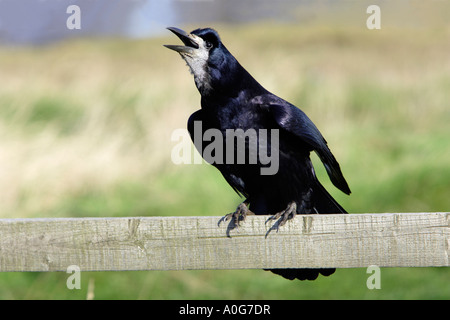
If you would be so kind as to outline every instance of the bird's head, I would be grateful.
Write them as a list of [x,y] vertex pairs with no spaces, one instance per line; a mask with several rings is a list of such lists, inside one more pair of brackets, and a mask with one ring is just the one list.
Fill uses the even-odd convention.
[[217,32],[211,28],[197,29],[188,34],[188,33],[180,29],[173,27],[167,28],[181,39],[184,45],[166,45],[164,46],[179,53],[186,62],[189,67],[192,74],[193,74],[196,85],[201,94],[208,94],[214,88],[222,87],[222,89],[227,85],[226,81],[233,76],[230,72],[235,72],[242,68],[236,60],[225,47],[221,41]]

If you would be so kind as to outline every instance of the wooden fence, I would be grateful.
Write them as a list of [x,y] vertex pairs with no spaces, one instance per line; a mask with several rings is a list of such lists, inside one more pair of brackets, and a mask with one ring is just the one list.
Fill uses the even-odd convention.
[[141,217],[119,218],[48,218],[26,219],[0,219],[0,271],[66,271],[68,266],[76,265],[83,271],[130,270],[232,269],[273,268],[308,268],[327,267],[350,268],[374,265],[382,267],[410,267],[449,266],[450,238],[450,213],[389,213],[385,214],[317,215],[299,215],[289,221],[277,231],[272,228],[273,222],[266,223],[267,216],[250,216],[237,228],[228,222],[218,224],[220,217]]

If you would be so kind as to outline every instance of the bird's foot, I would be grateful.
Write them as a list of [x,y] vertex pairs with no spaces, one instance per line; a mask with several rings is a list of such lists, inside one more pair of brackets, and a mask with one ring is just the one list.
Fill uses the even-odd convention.
[[295,201],[291,201],[285,209],[268,218],[266,221],[266,223],[273,220],[277,220],[274,224],[268,231],[266,234],[266,237],[272,230],[276,230],[278,233],[279,227],[283,226],[286,222],[287,221],[295,217],[297,210],[297,204]]
[[218,223],[219,227],[221,222],[225,222],[231,219],[230,224],[234,225],[232,227],[232,228],[236,227],[240,225],[240,222],[242,222],[245,220],[246,216],[250,214],[250,215],[254,214],[248,207],[248,203],[244,201],[237,208],[235,212],[231,213],[228,214],[221,218]]

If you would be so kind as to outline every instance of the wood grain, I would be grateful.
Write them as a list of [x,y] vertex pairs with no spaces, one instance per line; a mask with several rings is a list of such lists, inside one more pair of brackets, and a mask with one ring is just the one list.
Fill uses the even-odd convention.
[[237,269],[268,268],[307,268],[328,267],[351,268],[375,265],[382,267],[410,267],[449,266],[450,228],[450,213],[388,213],[384,214],[317,215],[298,215],[279,229],[268,232],[273,223],[265,223],[268,216],[248,216],[239,228],[233,228],[226,222],[218,226],[219,217],[141,217],[119,218],[53,218],[31,219],[0,219],[0,271],[65,271],[69,265],[78,265],[82,271],[125,270]]

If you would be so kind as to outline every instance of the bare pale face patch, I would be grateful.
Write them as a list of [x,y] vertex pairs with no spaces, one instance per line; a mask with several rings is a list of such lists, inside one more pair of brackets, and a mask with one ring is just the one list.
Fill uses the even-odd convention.
[[191,34],[189,36],[197,43],[199,47],[198,49],[194,48],[184,52],[179,53],[186,62],[189,67],[191,72],[194,76],[194,78],[197,88],[201,91],[207,91],[211,89],[210,80],[210,76],[208,70],[209,47],[207,48],[203,39],[195,35]]

